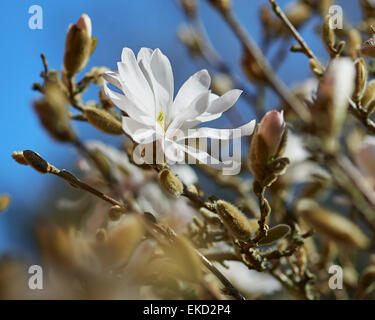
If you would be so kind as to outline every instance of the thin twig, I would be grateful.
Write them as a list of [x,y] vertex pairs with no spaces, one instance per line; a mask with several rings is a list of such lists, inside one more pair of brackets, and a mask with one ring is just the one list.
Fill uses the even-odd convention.
[[301,36],[297,30],[290,21],[286,15],[280,7],[275,0],[269,0],[275,13],[284,23],[289,30],[290,30],[294,37],[299,43],[304,50],[305,54],[310,58],[316,60],[317,63],[323,68],[319,60],[315,55]]
[[46,58],[44,54],[42,52],[41,57],[44,69],[45,76],[46,75],[47,75],[49,69],[48,68],[48,63]]
[[311,115],[307,107],[296,98],[274,72],[271,66],[263,54],[261,50],[251,37],[243,27],[237,18],[231,10],[219,10],[224,19],[241,42],[244,47],[254,59],[270,85],[285,103],[289,105],[304,122],[309,123],[311,122]]

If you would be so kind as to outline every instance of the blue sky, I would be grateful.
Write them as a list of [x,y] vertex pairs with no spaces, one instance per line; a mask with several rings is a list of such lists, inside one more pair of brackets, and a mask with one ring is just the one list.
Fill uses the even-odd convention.
[[[186,78],[205,65],[198,66],[191,60],[182,46],[176,39],[176,28],[183,22],[184,18],[173,0],[85,0],[67,0],[63,1],[51,0],[15,1],[1,1],[0,10],[2,17],[0,24],[2,47],[0,51],[1,71],[0,84],[2,101],[0,109],[0,132],[2,137],[0,152],[0,193],[9,193],[12,197],[12,203],[8,211],[0,215],[0,252],[6,249],[18,251],[24,248],[23,228],[18,228],[21,222],[32,220],[31,214],[37,212],[37,203],[51,195],[51,177],[42,176],[29,168],[16,164],[10,156],[14,150],[33,149],[58,166],[73,167],[77,155],[71,147],[54,142],[45,134],[31,108],[31,102],[39,95],[31,90],[32,83],[39,80],[39,74],[42,69],[40,53],[45,53],[51,68],[60,69],[62,62],[66,30],[70,23],[75,23],[83,12],[91,17],[93,24],[93,35],[98,38],[98,46],[91,59],[89,66],[102,65],[114,68],[120,56],[122,48],[126,46],[136,51],[143,46],[154,48],[158,47],[170,58],[174,71],[176,88],[180,86]],[[225,60],[241,75],[238,63],[241,52],[239,44],[215,11],[210,8],[205,1],[201,1],[202,14],[213,43]],[[261,32],[257,16],[260,3],[267,3],[267,0],[234,0],[236,12],[255,39],[259,40]],[[288,85],[311,76],[305,58],[300,54],[293,54],[280,69],[280,75]],[[29,6],[37,4],[43,8],[43,30],[32,30],[28,28]],[[313,20],[301,32],[319,57],[323,55],[323,49],[320,39],[312,34],[312,30],[317,24],[318,20]],[[115,143],[120,140],[107,138],[85,124],[77,128],[83,140],[98,138]],[[254,115],[240,102],[238,107],[244,118],[249,119]],[[94,98],[98,89],[93,87],[84,98]],[[339,2],[348,8],[355,6],[354,1],[347,0]],[[277,100],[270,97],[270,107],[276,107]],[[230,124],[223,119],[217,125],[224,126]],[[290,1],[278,1],[282,5]]]

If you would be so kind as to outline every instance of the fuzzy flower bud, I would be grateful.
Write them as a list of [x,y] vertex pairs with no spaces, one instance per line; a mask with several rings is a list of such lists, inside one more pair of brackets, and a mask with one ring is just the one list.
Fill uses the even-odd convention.
[[285,123],[283,115],[283,111],[280,112],[275,110],[273,110],[266,113],[266,114],[262,119],[259,126],[258,134],[264,141],[267,147],[269,155],[273,156],[278,149],[283,135],[285,130]]
[[286,140],[286,126],[283,115],[283,112],[281,112],[274,110],[267,112],[258,125],[253,136],[250,148],[250,168],[255,179],[259,182],[263,181],[267,173],[267,166],[269,162],[280,157],[283,152]]
[[367,69],[365,60],[363,58],[359,58],[355,63],[356,74],[354,95],[353,97],[354,101],[358,103],[361,99],[362,98],[366,88],[367,80]]
[[12,154],[12,158],[18,163],[22,165],[26,165],[27,167],[28,163],[24,156],[22,151],[14,151]]
[[168,169],[164,169],[159,173],[159,177],[161,185],[163,188],[165,190],[171,195],[176,198],[178,198],[183,192],[183,185],[180,179],[176,176]]
[[349,53],[352,58],[357,58],[361,47],[362,40],[361,35],[359,31],[353,28],[353,29],[350,30],[348,36],[348,49]]
[[190,54],[194,57],[201,56],[203,52],[204,48],[204,41],[201,35],[193,28],[189,26],[187,26],[183,25],[179,27],[177,31],[177,35],[179,39],[186,47],[189,51]]
[[319,233],[320,233],[329,239],[346,246],[363,249],[368,247],[369,243],[369,240],[359,227],[343,216],[320,207],[316,202],[308,199],[301,199],[297,205],[297,210],[301,217]]
[[78,28],[87,32],[87,34],[90,38],[92,35],[92,25],[90,17],[86,14],[82,14],[82,15],[79,19],[76,25],[77,27]]
[[85,107],[84,112],[89,123],[99,130],[105,133],[115,135],[119,135],[123,134],[121,122],[116,119],[111,113],[101,109],[94,107]]
[[218,200],[216,204],[216,210],[218,214],[221,218],[228,231],[236,238],[245,241],[249,241],[258,228],[257,220],[253,219],[251,220],[246,217],[239,209],[230,203],[223,200]]
[[230,0],[210,0],[210,2],[213,6],[219,10],[223,11],[227,11],[227,10],[231,9],[232,5],[232,1]]
[[39,121],[51,137],[60,142],[71,142],[76,139],[75,134],[71,126],[68,115],[68,101],[65,94],[58,84],[50,83],[48,82],[45,87],[45,97],[42,99],[34,102],[34,109],[39,117]]
[[371,102],[375,97],[375,79],[372,80],[368,82],[364,93],[362,97],[361,103],[363,107],[367,107],[370,101]]
[[83,14],[75,25],[71,25],[69,28],[66,39],[64,61],[64,66],[66,71],[69,75],[73,75],[81,71],[86,65],[91,54],[93,50],[92,29],[91,20],[87,14]]
[[327,69],[320,84],[317,101],[312,110],[316,130],[319,135],[325,139],[326,147],[330,149],[335,147],[334,143],[336,136],[340,133],[342,125],[346,117],[348,106],[348,99],[352,96],[355,86],[355,81],[356,71],[353,63],[350,58],[338,58],[333,60]]
[[290,21],[294,26],[294,27],[299,28],[310,18],[313,12],[313,11],[310,5],[305,3],[301,1],[297,2],[293,2],[288,5],[285,10],[286,15]]
[[47,173],[56,172],[57,170],[56,168],[51,165],[46,161],[37,153],[30,150],[24,150],[23,153],[24,158],[30,166],[39,172],[44,174]]
[[242,69],[244,73],[249,80],[254,83],[259,83],[266,82],[267,78],[262,69],[256,60],[250,52],[246,49],[244,49],[242,54],[241,63]]

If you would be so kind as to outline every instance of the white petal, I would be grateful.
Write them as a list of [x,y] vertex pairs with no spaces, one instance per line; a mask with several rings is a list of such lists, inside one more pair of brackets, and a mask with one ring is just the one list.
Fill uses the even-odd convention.
[[217,169],[230,168],[232,167],[234,162],[236,166],[237,164],[235,161],[221,162],[217,159],[213,157],[205,151],[194,148],[190,146],[177,144],[178,143],[173,143],[174,148],[181,150],[188,154],[199,161],[200,162],[209,166]]
[[172,118],[177,115],[183,110],[188,107],[195,98],[204,92],[208,90],[210,85],[211,79],[207,70],[201,70],[190,77],[182,86],[179,90],[174,101],[173,105],[171,110],[173,114]]
[[137,55],[137,59],[138,63],[142,60],[149,63],[149,62],[151,59],[151,58],[153,51],[152,49],[144,47],[142,47],[139,51]]
[[118,68],[123,85],[127,92],[123,92],[126,94],[132,94],[140,102],[145,106],[145,110],[148,110],[154,106],[153,93],[143,73],[139,67],[133,52],[130,48],[124,48],[122,54],[122,62],[118,62]]
[[169,126],[166,135],[173,135],[175,130],[179,129],[185,121],[189,120],[193,120],[200,116],[201,114],[205,112],[208,106],[209,100],[209,96],[210,92],[208,91],[201,94],[193,101],[191,103],[186,109],[181,111],[173,120]]
[[104,73],[103,74],[103,78],[109,82],[109,83],[122,90],[121,80],[118,72],[108,71]]
[[123,117],[122,120],[122,125],[123,129],[127,134],[131,136],[134,141],[141,144],[146,144],[155,141],[158,137],[157,133],[156,132],[153,128],[146,125],[131,118],[127,117]]
[[238,89],[234,89],[227,92],[223,95],[219,97],[211,102],[209,108],[207,109],[207,113],[214,114],[220,113],[220,114],[226,111],[234,105],[243,91]]
[[107,85],[105,83],[104,87],[104,91],[107,97],[111,99],[111,100],[117,107],[125,112],[131,117],[138,121],[149,125],[153,125],[155,121],[155,119],[149,115],[147,114],[141,109],[130,99],[126,96],[109,89]]
[[172,68],[169,59],[159,50],[161,49],[156,49],[153,53],[151,58],[150,65],[153,75],[158,85],[157,88],[159,97],[159,101],[163,109],[171,106],[173,100],[174,88],[174,82]]
[[179,141],[188,138],[206,138],[222,140],[228,140],[236,138],[239,138],[243,136],[248,136],[252,134],[254,130],[255,124],[255,120],[253,120],[248,123],[242,126],[235,129],[222,129],[210,128],[204,127],[196,129],[191,129],[187,131],[185,136],[176,140]]
[[221,117],[222,113],[226,111],[232,107],[238,99],[242,92],[242,90],[234,89],[227,92],[220,97],[214,94],[211,94],[210,99],[210,104],[206,112],[199,116],[195,121],[191,123],[187,123],[184,127],[185,129],[190,128],[196,127],[199,123],[212,121],[217,119]]

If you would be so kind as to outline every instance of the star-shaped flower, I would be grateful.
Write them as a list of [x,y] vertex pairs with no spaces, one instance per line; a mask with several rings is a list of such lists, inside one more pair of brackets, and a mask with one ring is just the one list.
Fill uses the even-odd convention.
[[220,96],[214,94],[209,90],[211,79],[207,70],[201,70],[190,77],[182,86],[174,99],[174,82],[171,64],[168,58],[158,49],[141,48],[136,58],[131,48],[123,48],[121,60],[118,64],[118,71],[105,73],[104,78],[111,84],[121,90],[124,94],[119,93],[110,89],[105,85],[105,93],[113,102],[119,108],[126,113],[122,120],[123,129],[127,135],[131,137],[133,141],[141,145],[148,145],[158,141],[166,160],[174,162],[181,160],[181,155],[186,153],[198,160],[208,164],[212,158],[207,152],[185,144],[185,139],[189,138],[226,140],[251,135],[255,124],[254,120],[236,129],[220,129],[204,127],[197,128],[198,124],[219,118],[222,114],[235,104],[242,91],[237,89],[231,90]]

